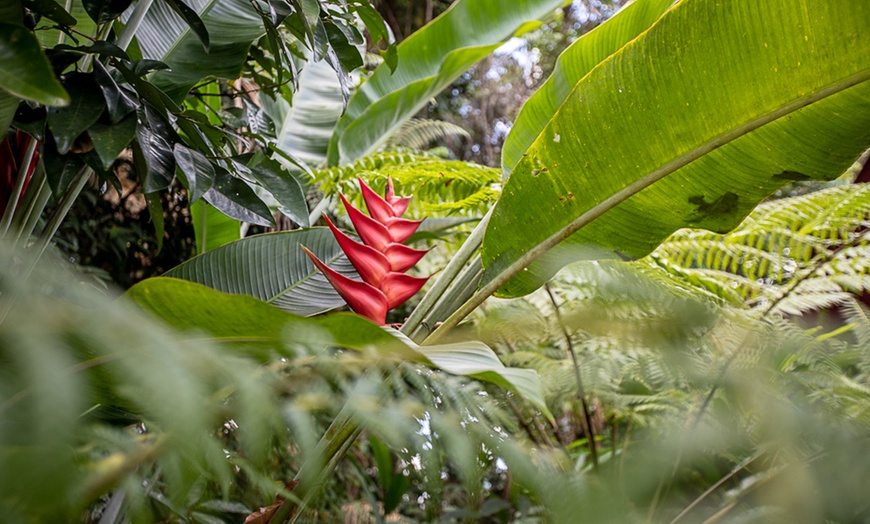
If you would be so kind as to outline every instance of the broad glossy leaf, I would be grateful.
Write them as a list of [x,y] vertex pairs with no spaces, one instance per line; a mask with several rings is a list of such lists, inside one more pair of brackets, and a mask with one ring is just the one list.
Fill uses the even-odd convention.
[[[841,173],[870,143],[870,39],[865,23],[870,17],[870,4],[862,0],[802,4],[787,0],[734,0],[724,3],[713,0],[684,0],[665,14],[654,26],[582,77],[513,170],[487,229],[483,247],[484,284],[520,272],[499,294],[515,296],[534,290],[566,262],[585,256],[570,250],[592,245],[623,257],[643,257],[668,235],[682,226],[724,232],[734,227],[760,201],[786,182],[782,173],[800,173],[811,179],[832,179]],[[538,256],[570,236],[560,249],[552,249],[540,263],[519,272]]]
[[580,38],[559,56],[554,71],[546,81],[524,104],[504,144],[502,151],[502,166],[506,178],[555,113],[568,97],[578,81],[599,63],[636,37],[650,26],[673,4],[673,0],[636,0],[621,10],[608,21]]
[[58,152],[53,138],[49,133],[42,145],[41,157],[45,167],[46,178],[53,193],[56,197],[63,194],[75,178],[76,175],[85,164],[80,155],[71,154],[63,155]]
[[282,211],[290,217],[295,222],[303,227],[309,227],[309,213],[304,190],[300,182],[293,173],[282,168],[281,164],[276,161],[267,158],[262,160],[255,166],[251,168],[252,176],[256,182],[271,193],[281,206]]
[[419,346],[394,330],[383,329],[355,314],[339,313],[316,318],[306,318],[288,313],[250,296],[223,293],[202,285],[173,278],[158,277],[144,280],[130,289],[125,295],[167,323],[179,329],[188,331],[200,341],[204,330],[215,342],[238,343],[250,347],[274,348],[280,350],[287,342],[317,347],[338,346],[355,350],[375,349],[385,353],[394,353],[414,361],[436,367],[452,374],[468,376],[514,390],[549,415],[542,393],[538,375],[532,370],[505,367],[491,349],[480,341],[434,346]]
[[344,256],[328,228],[312,228],[311,229],[258,235],[234,242],[194,258],[167,272],[165,276],[180,278],[200,283],[224,292],[246,294],[275,305],[289,312],[304,315],[312,315],[340,307],[345,304],[323,275],[318,272],[299,246],[304,245],[330,267],[350,278],[360,279],[356,272]]
[[502,0],[460,0],[427,26],[411,35],[398,46],[398,66],[392,72],[386,63],[381,65],[353,96],[343,117],[339,120],[329,150],[329,164],[335,165],[352,161],[376,150],[400,124],[412,117],[435,95],[445,88],[463,72],[498,47],[502,41],[512,36],[528,21],[543,17],[566,2],[562,0],[512,0],[508,9]]
[[[54,0],[25,0],[23,3],[33,12],[37,13],[42,16],[54,21],[62,25],[73,26],[77,24],[77,20]],[[0,19],[6,19],[1,17]]]
[[161,112],[145,103],[137,113],[138,124],[136,132],[138,141],[147,170],[147,176],[144,177],[143,186],[146,192],[151,193],[168,187],[175,175],[176,166],[173,151],[173,143],[178,142],[178,138],[174,130]]
[[211,163],[203,154],[180,143],[175,143],[173,152],[178,170],[179,170],[184,178],[189,195],[189,201],[193,203],[197,202],[202,196],[207,191],[212,187],[215,176],[215,172]]
[[265,226],[274,226],[272,215],[267,205],[261,200],[247,183],[231,174],[225,170],[216,166],[216,173],[212,187],[203,194],[203,199],[230,217],[240,221]]
[[237,240],[241,239],[241,222],[227,216],[201,199],[191,204],[190,208],[197,246],[197,254],[202,254]]
[[129,115],[127,118],[116,124],[108,125],[96,123],[89,128],[88,133],[104,169],[108,169],[120,153],[125,149],[136,134],[136,115]]
[[68,152],[76,138],[98,120],[105,107],[105,102],[92,74],[73,72],[62,77],[63,84],[70,96],[70,103],[64,107],[55,107],[49,108],[47,118],[48,126],[55,138],[58,150],[62,154]]
[[32,33],[24,27],[16,24],[0,23],[0,89],[22,98],[50,106],[63,106],[69,104],[70,98],[55,76],[48,60],[42,52],[39,43]]
[[111,21],[117,18],[132,4],[132,0],[81,0],[85,10],[94,22],[98,24],[103,24]]
[[119,87],[117,83],[99,60],[94,60],[93,65],[94,79],[102,92],[106,103],[106,107],[110,118],[113,123],[118,122],[137,108],[138,104],[133,97]]
[[191,30],[189,25],[170,7],[163,2],[154,2],[137,32],[137,39],[144,58],[164,62],[170,67],[171,71],[158,71],[153,74],[151,80],[175,100],[181,100],[193,85],[206,77],[234,78],[238,76],[250,45],[264,34],[262,19],[248,0],[190,0],[187,5],[199,15],[208,33],[209,43],[208,53],[204,50],[201,42]]
[[194,10],[181,0],[165,0],[168,5],[187,23],[189,27],[200,41],[205,52],[208,53],[209,49],[209,33],[202,20]]

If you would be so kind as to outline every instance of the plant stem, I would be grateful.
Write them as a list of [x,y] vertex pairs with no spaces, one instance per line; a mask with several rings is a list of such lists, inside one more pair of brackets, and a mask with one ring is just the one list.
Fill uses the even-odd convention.
[[81,191],[93,173],[90,167],[85,166],[79,172],[66,192],[58,203],[58,207],[52,214],[45,228],[36,241],[34,246],[35,252],[32,267],[35,266],[36,262],[42,255]]
[[36,186],[35,194],[31,194],[26,211],[22,217],[22,223],[16,227],[16,235],[12,242],[14,246],[19,245],[23,239],[28,239],[33,232],[51,196],[51,190],[49,189],[41,161],[36,174],[37,176],[31,182],[31,186],[38,182],[38,186]]
[[154,0],[138,0],[134,10],[117,40],[116,45],[123,50],[126,50],[152,4]]
[[37,146],[37,141],[34,137],[29,137],[29,142],[23,158],[19,167],[16,180],[11,194],[7,203],[7,206],[0,222],[0,236],[5,236],[8,231],[19,202],[26,180],[26,175],[32,162],[33,157]]
[[478,224],[445,268],[403,325],[400,331],[407,335],[413,334],[442,296],[452,285],[463,268],[477,251],[482,243],[483,235],[494,208],[491,208]]
[[454,280],[447,292],[443,294],[414,332],[412,338],[418,342],[428,336],[437,324],[445,319],[463,303],[475,293],[483,274],[483,269],[481,259],[479,255],[472,260]]
[[598,469],[598,457],[594,433],[591,416],[582,380],[579,364],[571,336],[563,320],[556,300],[549,283],[544,285],[544,288],[551,301],[555,314],[556,319],[561,329],[566,342],[566,351],[570,356],[572,361],[577,388],[578,398],[581,404],[583,414],[586,427],[586,431],[587,443],[594,469]]

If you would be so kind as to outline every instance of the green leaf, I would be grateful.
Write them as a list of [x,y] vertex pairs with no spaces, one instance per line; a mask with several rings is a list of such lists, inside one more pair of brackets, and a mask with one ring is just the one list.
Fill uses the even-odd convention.
[[176,167],[173,152],[173,143],[177,142],[178,138],[174,130],[165,117],[163,111],[154,108],[144,103],[142,108],[137,113],[138,124],[136,132],[138,141],[147,170],[147,176],[139,175],[144,177],[142,184],[146,193],[159,191],[169,186],[175,174]]
[[4,91],[0,91],[0,130],[4,130],[8,129],[15,115],[20,99]]
[[180,143],[175,143],[173,151],[178,171],[184,178],[189,195],[189,201],[193,203],[197,202],[202,196],[206,192],[212,187],[215,176],[214,168],[209,160],[200,152],[189,148]]
[[217,171],[212,187],[203,194],[203,198],[210,204],[234,219],[264,226],[274,226],[274,221],[271,212],[266,204],[260,199],[246,182],[232,175],[222,168],[215,166]]
[[126,92],[120,88],[109,72],[99,60],[93,60],[93,67],[94,79],[101,90],[105,100],[108,113],[112,123],[117,123],[137,108],[137,102]]
[[546,81],[524,104],[504,144],[502,151],[502,166],[506,177],[510,173],[559,108],[566,100],[578,81],[594,67],[636,37],[650,26],[673,4],[673,0],[637,0],[622,9],[608,21],[580,38],[558,57],[554,71]]
[[194,84],[207,77],[237,78],[251,44],[265,33],[261,17],[248,0],[209,0],[201,3],[197,11],[208,33],[209,41],[208,53],[204,50],[201,42],[191,28],[170,6],[163,2],[156,2],[152,5],[137,32],[136,37],[144,58],[164,62],[170,67],[170,71],[158,71],[152,74],[151,81],[175,100],[181,100]]
[[241,238],[240,229],[241,225],[239,221],[225,215],[212,206],[201,199],[190,206],[197,247],[197,255],[210,251]]
[[62,25],[73,26],[77,24],[77,20],[71,14],[61,7],[58,3],[53,0],[25,0],[23,3],[32,11],[40,15],[56,22]]
[[303,227],[309,227],[309,213],[304,190],[299,180],[290,171],[282,169],[281,165],[276,161],[266,158],[251,168],[251,174],[255,181],[272,194],[281,206],[283,212]]
[[67,153],[77,137],[98,120],[105,107],[105,102],[92,74],[74,72],[63,76],[63,84],[70,96],[70,103],[64,107],[55,107],[49,108],[47,118],[48,126],[55,138],[58,150],[62,154]]
[[16,24],[0,23],[0,88],[18,97],[50,106],[64,106],[70,103],[70,97],[55,77],[48,60],[41,49],[39,43],[32,33],[22,26]]
[[[817,180],[837,177],[870,143],[870,43],[862,20],[870,19],[870,5],[862,0],[805,4],[782,0],[759,3],[749,0],[736,0],[723,4],[714,0],[686,0],[674,7],[646,32],[583,76],[511,173],[487,229],[483,245],[484,289],[500,286],[500,295],[517,296],[535,289],[568,261],[584,257],[579,246],[596,246],[621,257],[642,257],[677,228],[692,227],[724,232],[734,227],[756,204],[786,182],[780,173],[797,171]],[[520,271],[550,249],[539,264]],[[516,275],[507,286],[500,285],[505,278]],[[560,249],[551,249],[569,237]]]
[[96,24],[103,24],[109,22],[117,18],[132,4],[132,0],[82,0],[83,7],[87,13]]
[[162,251],[164,232],[164,212],[161,199],[161,194],[159,193],[148,193],[145,195],[151,220],[154,225],[158,248],[157,251],[158,255]]
[[302,315],[312,315],[344,306],[345,302],[335,291],[323,275],[316,270],[299,245],[304,245],[330,267],[350,278],[359,279],[358,275],[339,247],[328,228],[312,228],[310,229],[253,236],[224,246],[196,257],[167,272],[166,276],[197,282],[224,292],[246,294],[275,305],[287,311]]
[[425,104],[471,66],[490,53],[504,40],[512,36],[527,21],[545,16],[563,4],[564,0],[513,0],[508,10],[502,0],[460,0],[427,26],[411,35],[397,47],[398,63],[393,72],[388,64],[381,65],[353,96],[344,115],[339,121],[330,144],[329,163],[335,165],[352,161],[376,150],[398,126],[418,112]]
[[199,284],[173,278],[157,277],[144,280],[131,288],[125,295],[150,312],[176,328],[187,331],[199,341],[204,330],[215,342],[242,343],[248,347],[280,348],[285,344],[287,333],[293,343],[324,347],[331,345],[357,350],[373,349],[438,368],[449,373],[467,376],[496,384],[515,391],[534,404],[552,420],[543,398],[537,373],[532,370],[505,367],[491,349],[480,341],[434,346],[418,346],[395,330],[380,327],[353,313],[340,313],[314,318],[307,318],[288,313],[250,296],[224,293]]
[[208,54],[209,48],[209,33],[202,20],[197,13],[181,0],[166,0],[166,2],[189,26],[201,43],[204,51]]
[[136,131],[136,115],[130,115],[125,119],[118,123],[113,125],[106,125],[97,123],[91,126],[88,130],[88,134],[94,144],[94,148],[101,162],[104,169],[108,169],[117,157],[129,144],[135,135]]

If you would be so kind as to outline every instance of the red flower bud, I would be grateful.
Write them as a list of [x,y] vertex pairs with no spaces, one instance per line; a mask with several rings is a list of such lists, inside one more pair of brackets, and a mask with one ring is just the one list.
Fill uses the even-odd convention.
[[339,195],[362,242],[358,242],[341,231],[326,217],[326,221],[340,247],[357,270],[364,282],[350,279],[331,269],[303,246],[309,257],[354,311],[382,325],[385,321],[387,311],[402,304],[419,291],[428,279],[415,277],[403,274],[425,255],[427,251],[414,249],[402,244],[417,230],[421,222],[399,218],[407,208],[411,197],[395,197],[392,179],[388,179],[386,198],[381,198],[359,179],[363,197],[371,216],[367,216],[349,204],[344,195]]

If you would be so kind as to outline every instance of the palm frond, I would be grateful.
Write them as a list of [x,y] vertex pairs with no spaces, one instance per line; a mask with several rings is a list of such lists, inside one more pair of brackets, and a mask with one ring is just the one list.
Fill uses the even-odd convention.
[[426,150],[432,142],[453,136],[459,138],[471,138],[469,134],[464,128],[452,123],[438,120],[420,119],[411,119],[401,125],[391,136],[386,143],[385,148],[390,149],[402,147],[420,151]]

